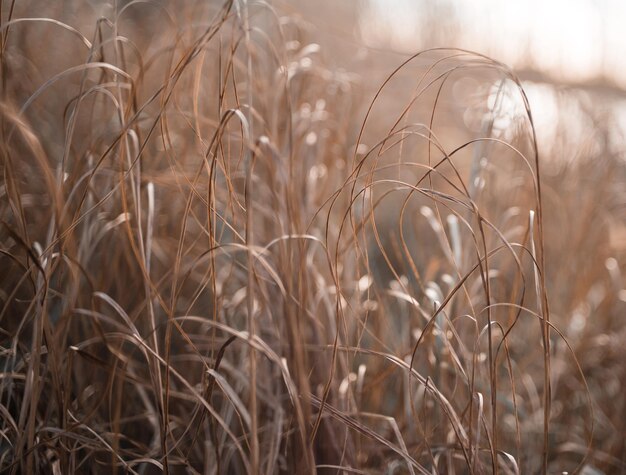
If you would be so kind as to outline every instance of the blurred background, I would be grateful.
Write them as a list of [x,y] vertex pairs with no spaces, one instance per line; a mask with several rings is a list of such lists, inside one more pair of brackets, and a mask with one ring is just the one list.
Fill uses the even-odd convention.
[[623,54],[626,47],[626,36],[623,31],[626,14],[626,3],[616,0],[577,0],[571,1],[555,0],[544,2],[538,0],[503,2],[487,0],[429,2],[421,0],[371,0],[363,10],[359,20],[359,32],[369,45],[384,45],[405,52],[436,46],[456,46],[481,52],[510,65],[527,78],[576,85],[592,85],[609,88],[626,86],[626,67],[623,63]]
[[[434,2],[423,0],[364,0],[360,2],[334,2],[332,19],[325,14],[328,7],[315,7],[302,2],[286,2],[285,6],[298,4],[296,8],[319,29],[331,32],[331,42],[356,42],[362,46],[361,56],[376,56],[375,64],[381,65],[380,56],[403,57],[430,48],[452,47],[466,49],[486,55],[511,67],[523,82],[537,126],[540,145],[546,149],[557,137],[557,121],[567,120],[566,128],[585,129],[586,112],[593,110],[593,115],[610,121],[614,141],[621,144],[626,128],[626,64],[623,59],[626,51],[626,35],[623,30],[626,19],[626,3],[618,0],[554,0],[546,2],[538,0],[501,2],[494,0],[445,0]],[[565,109],[569,110],[567,114],[558,114]],[[516,108],[511,102],[507,107]]]
[[[365,44],[375,47],[389,48],[399,52],[411,53],[422,49],[445,46],[473,50],[509,65],[524,82],[534,116],[537,121],[541,141],[554,140],[554,127],[560,106],[572,107],[573,96],[597,113],[610,116],[621,137],[626,128],[626,65],[623,60],[626,49],[626,35],[623,30],[626,19],[626,3],[618,0],[554,0],[546,2],[537,0],[504,2],[493,0],[452,1],[431,2],[420,0],[370,0],[359,16],[358,32]],[[578,113],[568,114],[569,126],[578,128],[583,117]]]

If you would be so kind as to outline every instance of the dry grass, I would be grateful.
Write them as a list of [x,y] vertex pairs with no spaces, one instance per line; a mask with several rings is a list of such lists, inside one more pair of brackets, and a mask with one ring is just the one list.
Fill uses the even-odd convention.
[[[9,473],[423,473],[617,473],[625,471],[625,328],[621,321],[626,306],[621,271],[626,266],[623,225],[624,158],[608,137],[611,126],[588,114],[587,136],[539,155],[532,118],[521,83],[504,65],[465,50],[433,50],[408,58],[380,82],[372,79],[365,63],[348,71],[328,64],[333,51],[319,51],[313,26],[264,2],[131,2],[98,12],[82,2],[3,2],[1,52],[0,313],[0,469]],[[462,125],[458,94],[468,101],[476,129]],[[503,121],[505,94],[521,106],[521,113]],[[458,86],[469,77],[478,85],[470,90]]]

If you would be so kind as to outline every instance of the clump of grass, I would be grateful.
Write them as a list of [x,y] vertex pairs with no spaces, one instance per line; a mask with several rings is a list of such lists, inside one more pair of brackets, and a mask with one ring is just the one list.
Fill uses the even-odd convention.
[[[602,213],[590,206],[580,223],[570,221],[572,241],[562,240],[561,213],[572,213],[578,201],[557,195],[562,179],[579,194],[600,167],[582,159],[544,181],[530,108],[520,82],[505,66],[477,54],[459,50],[433,50],[410,57],[389,74],[370,97],[367,70],[344,71],[329,66],[309,24],[266,3],[166,4],[134,1],[97,12],[75,2],[61,8],[38,2],[2,5],[2,162],[0,214],[1,305],[0,468],[10,473],[154,473],[516,473],[624,468],[618,403],[607,404],[622,388],[618,317],[623,301],[620,248],[607,240],[619,195],[611,190],[597,193]],[[478,133],[462,128],[452,98],[456,82],[468,76],[487,86],[469,92],[483,105]],[[502,95],[512,95],[524,112],[502,127]],[[594,148],[613,172],[595,180],[608,185],[624,169],[615,156]]]

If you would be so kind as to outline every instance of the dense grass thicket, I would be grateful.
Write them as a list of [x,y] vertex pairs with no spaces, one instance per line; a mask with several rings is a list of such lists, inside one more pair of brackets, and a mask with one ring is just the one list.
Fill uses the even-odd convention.
[[541,143],[522,84],[505,65],[469,51],[438,49],[399,59],[383,76],[356,44],[348,65],[323,36],[330,34],[297,15],[293,5],[240,0],[214,1],[47,2],[23,0],[0,3],[0,471],[8,473],[394,474],[471,473],[624,473],[626,446],[626,292],[622,276],[626,263],[624,142],[610,121],[574,93],[562,92],[563,110],[580,118],[580,130],[555,122],[552,143]]

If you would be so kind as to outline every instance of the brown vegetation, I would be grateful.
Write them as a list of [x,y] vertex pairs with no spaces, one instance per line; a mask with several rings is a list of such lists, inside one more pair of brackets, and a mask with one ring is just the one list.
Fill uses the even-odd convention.
[[[343,69],[315,36],[323,34],[303,19],[265,3],[229,2],[129,2],[107,9],[105,3],[27,1],[2,3],[0,140],[0,470],[10,473],[457,473],[618,472],[624,470],[626,352],[623,230],[624,157],[610,124],[586,112],[588,135],[539,152],[531,113],[520,81],[503,65],[473,52],[433,49],[400,61],[378,82],[367,60]],[[520,106],[513,116],[503,105],[505,96]]]

